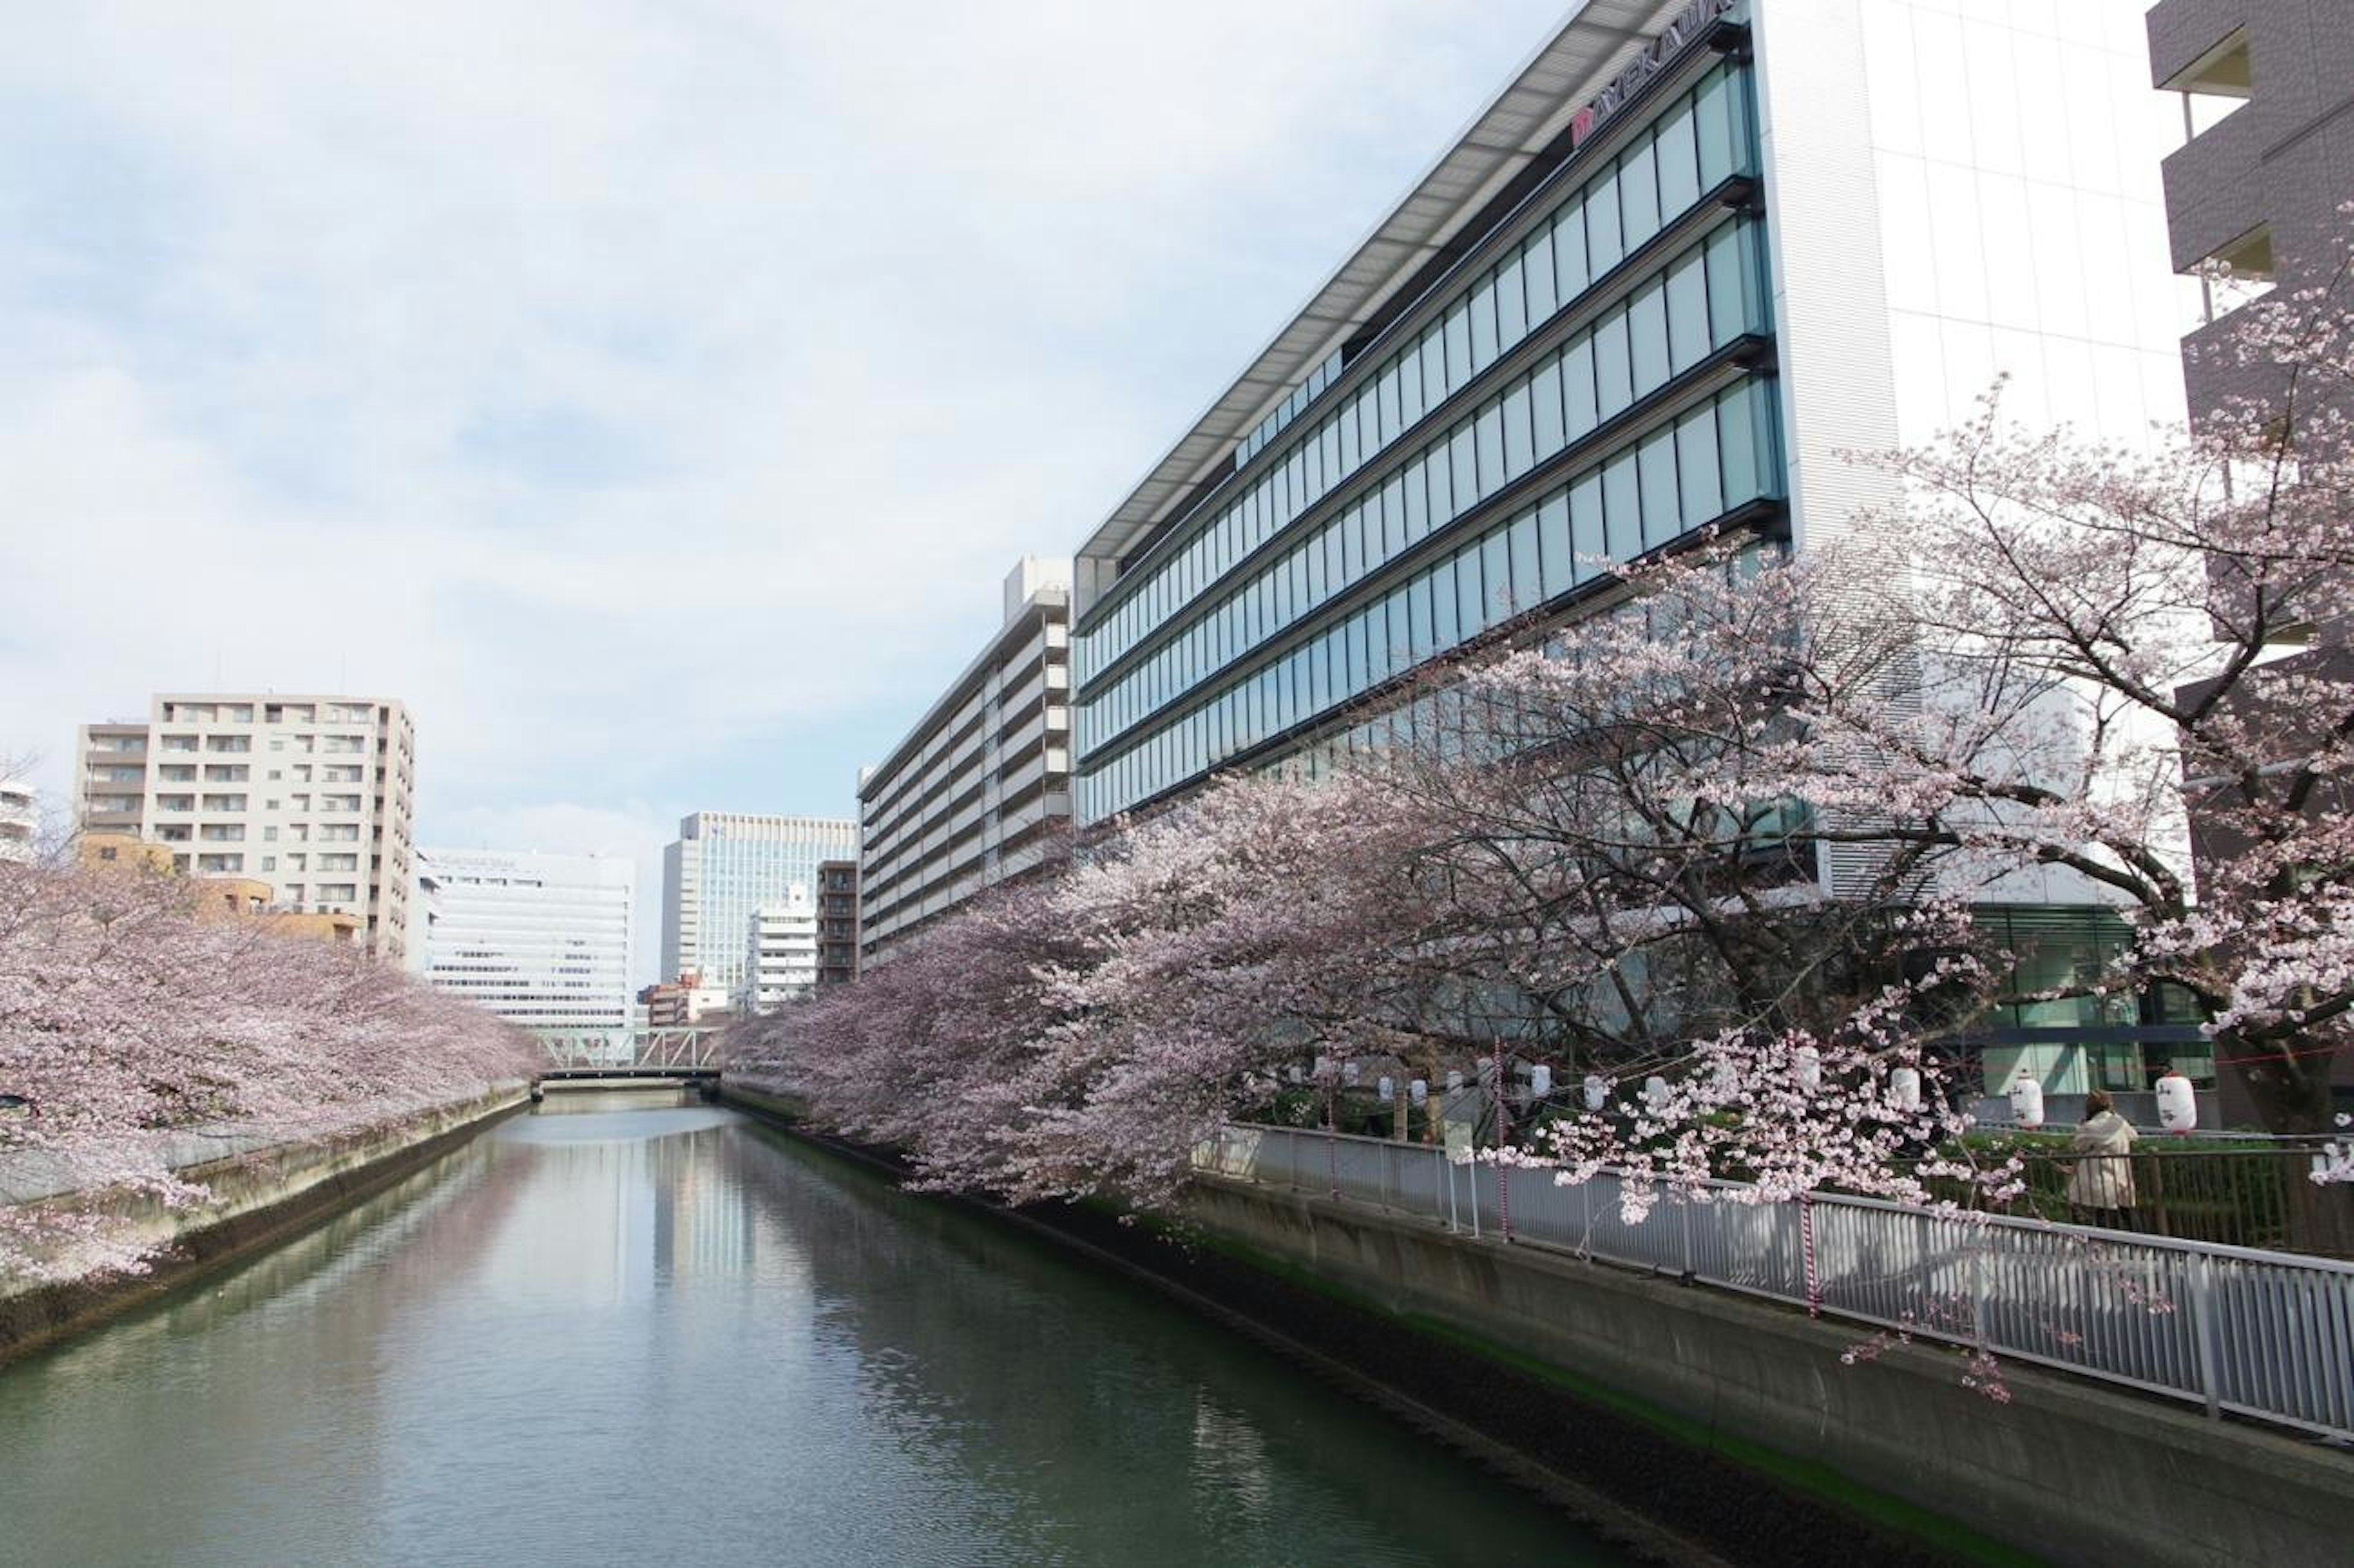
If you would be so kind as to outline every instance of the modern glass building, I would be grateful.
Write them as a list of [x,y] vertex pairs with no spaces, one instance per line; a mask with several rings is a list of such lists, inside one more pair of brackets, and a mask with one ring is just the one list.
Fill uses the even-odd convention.
[[783,904],[797,886],[803,893],[821,885],[821,863],[856,857],[858,827],[854,821],[704,811],[682,819],[679,840],[665,847],[662,965],[665,980],[692,973],[731,998],[739,993],[746,977],[747,936],[752,916],[762,906]]
[[[2022,418],[2129,438],[2179,417],[2178,286],[2168,256],[2158,164],[2179,111],[2151,90],[2134,0],[1587,0],[1567,20],[1078,550],[1073,630],[1076,819],[1083,829],[1178,796],[1221,768],[1324,766],[1417,721],[1404,697],[1417,669],[1474,643],[1537,633],[1592,609],[1615,586],[1597,563],[1671,552],[1712,527],[1766,551],[1808,550],[1891,495],[1889,479],[1842,456],[1921,441],[1967,418],[2000,371],[2017,376],[2008,406]],[[2068,903],[2071,891],[2038,886],[2021,896]]]

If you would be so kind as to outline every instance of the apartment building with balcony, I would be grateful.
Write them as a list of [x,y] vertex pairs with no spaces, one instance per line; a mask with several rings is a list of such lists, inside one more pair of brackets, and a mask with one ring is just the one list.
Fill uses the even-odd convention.
[[[2229,281],[2201,281],[2198,320],[2182,340],[2182,372],[2194,422],[2243,398],[2272,405],[2282,384],[2264,366],[2237,365],[2212,350],[2232,329],[2234,311],[2274,289],[2336,285],[2342,299],[2354,303],[2354,281],[2337,276],[2354,222],[2339,207],[2354,199],[2354,8],[2320,0],[2161,0],[2146,16],[2150,79],[2162,90],[2179,95],[2180,143],[2162,162],[2164,195],[2173,264],[2185,273],[2217,260],[2232,268]],[[2317,674],[2354,681],[2354,655],[2345,626],[2315,627],[2293,651],[2251,674],[2252,688]],[[2225,863],[2246,848],[2194,813],[2191,842],[2200,869]],[[2218,1079],[2221,1118],[2232,1126],[2257,1121],[2256,1108],[2238,1074]],[[2340,1105],[2354,1105],[2354,1053],[2339,1052],[2330,1061],[2330,1083]],[[2313,810],[2343,810],[2343,792],[2331,791]]]
[[84,835],[118,835],[164,846],[177,870],[194,876],[243,876],[269,885],[273,913],[355,919],[371,954],[400,961],[411,946],[409,899],[414,873],[415,734],[405,704],[386,698],[267,694],[157,694],[145,721],[110,721],[82,726],[77,743],[77,828]]
[[860,907],[857,862],[854,859],[822,862],[818,870],[818,984],[822,987],[851,982],[858,974]]
[[2342,258],[2349,220],[2338,208],[2354,198],[2354,11],[2327,0],[2161,0],[2145,18],[2150,74],[2158,88],[2179,96],[2180,143],[2162,163],[2164,198],[2174,266],[2185,273],[2210,260],[2231,265],[2232,283],[2203,288],[2202,321],[2186,336],[2184,373],[2193,418],[2236,395],[2264,395],[2264,374],[2198,352],[2227,330],[2220,323],[2240,302],[2275,286],[2300,287],[2326,281]]
[[419,851],[419,890],[424,911],[424,975],[429,984],[522,1026],[551,1032],[618,1030],[631,1026],[634,1013],[629,974],[634,918],[635,865],[626,857],[429,849]]
[[1069,665],[1070,563],[1026,556],[1004,579],[1001,629],[881,764],[866,771],[859,787],[858,938],[862,964],[875,963],[922,926],[990,885],[1034,868],[1058,851],[1070,816]]
[[857,824],[852,820],[705,811],[683,818],[678,840],[665,847],[661,972],[672,978],[693,973],[730,998],[739,995],[745,980],[748,921],[760,907],[786,903],[797,886],[804,894],[821,883],[820,866],[856,853]]

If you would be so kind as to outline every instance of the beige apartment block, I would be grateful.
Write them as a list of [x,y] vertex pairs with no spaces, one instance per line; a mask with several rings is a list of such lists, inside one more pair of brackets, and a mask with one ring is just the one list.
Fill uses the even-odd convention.
[[108,834],[163,846],[176,871],[196,877],[245,877],[267,887],[270,915],[305,917],[323,934],[356,929],[372,955],[398,962],[409,947],[409,893],[414,869],[415,738],[404,704],[383,698],[266,693],[156,695],[146,721],[108,721],[81,726],[77,746],[77,826],[85,838]]
[[1002,629],[880,766],[867,771],[860,789],[861,848],[857,876],[857,931],[863,962],[873,963],[917,928],[991,885],[1034,868],[1056,850],[1070,816],[1069,561],[1024,558],[1005,581]]

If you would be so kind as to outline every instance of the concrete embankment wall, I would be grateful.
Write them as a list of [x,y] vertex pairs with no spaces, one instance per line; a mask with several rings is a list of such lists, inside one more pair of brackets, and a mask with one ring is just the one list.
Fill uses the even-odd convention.
[[[1211,1181],[1198,1186],[1177,1243],[1087,1206],[999,1211],[1138,1274],[1542,1490],[1648,1553],[1677,1561],[1756,1563],[1989,1562],[2325,1564],[2354,1563],[2354,1455],[2029,1368],[2007,1367],[2008,1404],[1962,1387],[1960,1359],[1948,1351],[1898,1344],[1867,1366],[1840,1362],[1865,1332],[1741,1297],[1444,1230],[1347,1203]],[[791,1125],[798,1107],[730,1085],[725,1097],[766,1119]],[[847,1150],[887,1168],[887,1153]]]
[[[1942,1516],[1977,1536],[2037,1559],[2080,1564],[2256,1563],[2338,1568],[2354,1560],[2354,1455],[2030,1368],[2005,1368],[2008,1404],[1962,1386],[1959,1358],[1947,1351],[1902,1344],[1861,1367],[1840,1361],[1862,1332],[1768,1304],[1490,1239],[1477,1240],[1346,1203],[1210,1181],[1193,1196],[1190,1215],[1211,1237],[1321,1279],[1405,1323],[1435,1326],[1558,1370],[1638,1418],[1834,1493],[1841,1483]],[[1957,1533],[1951,1545],[1984,1556]]]
[[145,1197],[61,1195],[44,1202],[97,1205],[163,1249],[145,1274],[0,1288],[0,1362],[76,1331],[263,1247],[387,1187],[495,1120],[529,1105],[529,1085],[518,1081],[370,1127],[301,1142],[240,1148],[233,1156],[179,1167],[178,1174],[210,1190],[208,1202],[176,1209]]

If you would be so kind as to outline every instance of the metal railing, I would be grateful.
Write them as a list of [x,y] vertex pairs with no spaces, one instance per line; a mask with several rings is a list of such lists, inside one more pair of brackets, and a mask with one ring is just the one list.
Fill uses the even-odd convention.
[[1657,1271],[1813,1308],[1842,1319],[1992,1352],[2200,1404],[2211,1417],[2228,1413],[2354,1440],[2354,1263],[1996,1216],[1953,1215],[1872,1199],[1823,1196],[1798,1202],[1746,1202],[1741,1183],[1710,1182],[1706,1198],[1684,1202],[1664,1192],[1646,1221],[1629,1225],[1620,1217],[1621,1177],[1607,1171],[1578,1186],[1557,1186],[1547,1170],[1451,1163],[1438,1147],[1293,1128],[1233,1125],[1195,1151],[1196,1169],[1229,1179],[1363,1202],[1465,1232]]
[[[2323,1139],[2274,1139],[2238,1147],[2156,1140],[2129,1154],[2077,1154],[2062,1148],[2019,1148],[2023,1191],[1999,1211],[2007,1215],[2122,1229],[2153,1236],[2354,1259],[2354,1186],[2316,1184],[2310,1175],[2325,1159]],[[2096,1203],[2120,1209],[2115,1216],[2092,1212]]]
[[630,1073],[716,1075],[719,1066],[718,1038],[722,1031],[716,1027],[665,1028],[536,1032],[549,1064],[546,1075],[611,1075]]

